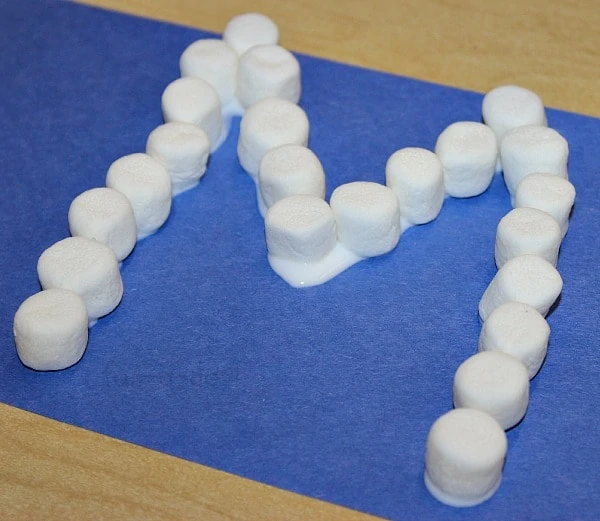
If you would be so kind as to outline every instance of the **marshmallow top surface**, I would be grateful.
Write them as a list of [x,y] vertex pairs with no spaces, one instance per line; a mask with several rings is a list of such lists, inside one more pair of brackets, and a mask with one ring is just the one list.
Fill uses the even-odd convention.
[[511,277],[512,286],[523,288],[532,287],[532,281],[544,281],[547,285],[551,285],[558,288],[562,288],[562,279],[557,271],[551,263],[536,255],[522,255],[509,260],[500,271],[507,276]]
[[190,123],[194,123],[198,114],[206,113],[207,114],[213,110],[215,106],[220,107],[220,99],[217,92],[213,86],[205,80],[194,77],[183,77],[175,80],[166,87],[162,95],[162,104],[166,119],[170,121],[178,121]]
[[279,77],[290,77],[299,74],[300,70],[300,66],[294,55],[286,49],[278,45],[270,44],[253,46],[240,57],[239,64],[240,69],[255,66],[261,70],[267,70],[272,74],[276,73]]
[[35,329],[34,333],[38,336],[51,338],[64,335],[65,321],[76,324],[84,324],[87,330],[88,316],[84,302],[78,294],[70,290],[61,288],[50,288],[42,291],[31,296],[24,301],[16,312],[14,320],[16,329],[27,324]]
[[236,52],[223,40],[214,38],[199,39],[191,44],[185,49],[180,58],[180,67],[182,76],[191,76],[206,79],[206,72],[214,73],[218,71],[224,64],[231,65],[237,64],[238,57]]
[[513,129],[507,132],[501,142],[500,150],[503,155],[513,150],[519,150],[526,149],[529,154],[534,154],[540,158],[549,153],[556,156],[557,152],[568,155],[569,149],[566,139],[554,129],[548,127],[537,125],[525,125]]
[[210,144],[206,132],[195,125],[187,123],[174,121],[166,123],[155,128],[150,134],[148,138],[146,147],[147,153],[167,167],[172,170],[178,166],[184,166],[181,162],[182,158],[190,157],[197,158],[204,163],[207,161],[210,150]]
[[371,211],[375,209],[379,210],[383,207],[391,207],[395,212],[398,205],[398,201],[393,192],[389,187],[373,182],[361,181],[357,181],[342,185],[336,188],[332,194],[331,199],[331,205],[336,207],[342,204],[351,204],[353,211],[360,213],[362,218],[367,218],[371,215]]
[[507,302],[495,309],[490,315],[485,323],[485,328],[492,328],[498,331],[505,330],[510,338],[516,343],[524,345],[536,344],[539,340],[540,336],[547,339],[550,333],[550,328],[547,322],[541,314],[533,307],[525,303],[517,302]]
[[279,142],[282,144],[295,141],[299,135],[308,134],[309,122],[305,112],[295,104],[289,101],[279,98],[267,98],[251,106],[246,112],[240,123],[240,132],[252,136],[260,136],[277,137]]
[[543,242],[556,241],[560,242],[561,236],[560,226],[554,218],[544,211],[535,208],[521,207],[512,210],[503,217],[498,226],[498,231],[510,235],[511,239],[515,240],[527,238],[534,242]]
[[553,208],[558,204],[565,199],[571,202],[571,207],[575,199],[576,193],[575,188],[571,182],[554,174],[548,173],[538,172],[529,174],[522,179],[517,186],[517,191],[515,197],[516,204],[519,206],[526,206],[530,203],[535,203],[536,207],[544,210]]
[[80,273],[84,272],[91,273],[104,273],[107,266],[117,265],[117,261],[114,253],[109,247],[97,241],[79,237],[69,237],[58,242],[51,246],[43,252],[38,261],[38,273],[43,286],[47,268],[54,266],[60,266],[60,270],[52,270],[52,287],[60,287],[69,282],[74,273]]
[[528,380],[525,367],[517,358],[506,353],[493,351],[484,351],[473,355],[463,362],[459,367],[456,373],[456,379],[459,380],[463,377],[468,378],[474,387],[488,387],[489,382],[492,381],[498,385],[490,390],[500,398],[507,390],[505,387],[510,385],[512,380],[518,376],[523,376],[527,382]]
[[497,140],[493,131],[487,126],[481,123],[469,121],[460,121],[451,124],[442,131],[436,143],[435,152],[444,164],[448,161],[458,160],[462,162],[465,158],[460,156],[464,155],[468,158],[474,154],[480,154],[493,155],[497,153]]
[[279,37],[279,31],[277,25],[268,17],[259,13],[248,13],[234,16],[228,23],[223,33],[223,40],[235,50],[240,55],[244,54],[247,50],[256,45],[269,44],[277,44]]
[[100,187],[88,190],[82,193],[72,201],[69,211],[69,219],[79,213],[87,213],[102,219],[110,223],[119,223],[126,212],[133,216],[133,212],[129,200],[120,192],[114,189],[106,187]]
[[171,183],[169,174],[163,165],[147,154],[141,153],[134,153],[120,158],[112,163],[107,173],[107,186],[117,189],[127,195],[129,189],[136,193],[147,191],[153,192],[158,189],[162,191],[165,190],[170,190]]
[[261,162],[260,167],[262,171],[270,172],[277,171],[277,176],[283,179],[292,178],[298,174],[306,170],[322,170],[321,164],[315,153],[308,148],[300,145],[292,144],[286,144],[272,149],[266,153]]
[[250,49],[240,57],[239,67],[245,67],[248,61],[254,61],[262,67],[273,70],[282,69],[282,73],[296,74],[300,68],[299,64],[294,55],[288,50],[276,44],[264,44],[255,46]]
[[325,201],[317,197],[306,195],[295,195],[281,200],[274,204],[268,211],[265,218],[265,224],[267,228],[274,227],[285,229],[291,233],[300,232],[324,225],[329,225],[333,220],[331,209]]
[[435,421],[429,433],[428,444],[435,444],[439,451],[449,459],[460,463],[461,467],[470,469],[474,471],[481,469],[486,470],[498,461],[504,459],[507,449],[507,440],[505,432],[495,419],[485,413],[478,410],[466,408],[459,408],[446,413]]
[[506,85],[494,88],[485,95],[482,106],[483,119],[485,123],[492,127],[500,141],[506,132],[516,127],[531,124],[543,125],[546,121],[544,105],[540,97],[535,93],[525,88],[514,85]]

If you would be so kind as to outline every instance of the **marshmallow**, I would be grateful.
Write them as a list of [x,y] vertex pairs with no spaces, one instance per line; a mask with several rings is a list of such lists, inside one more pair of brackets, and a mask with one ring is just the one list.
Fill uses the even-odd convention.
[[528,375],[530,379],[536,375],[542,364],[546,355],[550,331],[550,327],[542,315],[533,307],[523,303],[510,301],[496,308],[484,322],[479,339],[478,351],[494,351],[503,352],[518,358],[524,364],[528,371]]
[[324,199],[325,195],[325,174],[318,158],[310,149],[299,145],[284,145],[270,150],[264,156],[259,166],[257,198],[261,215],[265,215],[267,210],[278,201],[292,195],[310,195]]
[[545,259],[556,267],[562,236],[560,226],[554,218],[545,212],[534,208],[523,207],[513,209],[500,220],[497,229],[495,247],[495,259],[497,267],[501,268],[509,259],[522,255],[529,254],[537,255]]
[[444,199],[444,190],[443,167],[441,161],[433,152],[420,148],[404,148],[393,153],[387,161],[385,172],[387,186],[391,188],[398,198],[401,217],[401,227],[403,231],[412,225],[424,224],[435,219],[441,210]]
[[301,93],[300,66],[297,60],[292,53],[282,47],[275,45],[262,45],[253,47],[241,56],[239,63],[236,94],[241,105],[246,108],[266,98],[278,97],[298,104]]
[[164,166],[170,175],[172,186],[172,195],[175,196],[196,186],[201,178],[205,173],[210,152],[210,145],[207,135],[201,128],[187,123],[175,122],[170,122],[156,128],[149,135],[146,146],[146,153]]
[[224,140],[223,123],[221,104],[217,91],[206,81],[198,78],[184,77],[174,81],[167,86],[162,95],[162,109],[165,122],[175,121],[193,124],[205,131],[211,144],[211,151],[216,150]]
[[336,238],[336,223],[330,207],[322,198],[308,195],[294,195],[278,201],[268,209],[265,218],[265,231],[269,263],[274,271],[293,287],[309,287],[324,283],[359,261],[363,259],[343,246]]
[[172,194],[171,179],[166,169],[158,162],[147,154],[137,153],[122,157],[111,164],[107,174],[106,181],[107,187],[117,190],[126,196],[131,203],[136,221],[138,239],[142,239],[158,230],[167,219],[171,208],[171,198]]
[[252,47],[258,45],[273,44],[277,44],[279,37],[279,31],[277,26],[271,19],[264,15],[257,13],[248,13],[236,16],[229,21],[223,33],[223,40],[236,51],[240,56]]
[[515,207],[527,207],[536,208],[550,214],[560,225],[562,237],[564,237],[568,229],[570,213],[574,203],[576,190],[573,185],[567,180],[552,174],[544,173],[533,173],[524,177],[517,186],[514,199]]
[[81,296],[86,307],[89,318],[92,323],[98,318],[103,316],[115,309],[121,300],[123,293],[123,286],[116,257],[109,247],[99,242],[81,237],[70,237],[56,243],[44,251],[38,261],[37,268],[39,280],[43,289],[61,288],[73,291]]
[[431,428],[427,439],[425,465],[425,483],[430,493],[441,502],[454,507],[465,507],[477,505],[490,498],[500,486],[503,466],[507,450],[507,440],[505,432],[495,419],[483,412],[473,409],[459,408],[446,413],[435,421]]
[[444,185],[446,193],[451,196],[460,198],[476,196],[484,192],[489,186],[494,175],[498,151],[496,136],[490,128],[482,123],[464,121],[451,124],[439,135],[435,148],[435,154],[439,157],[444,169]]
[[234,102],[237,78],[238,60],[238,55],[227,43],[219,39],[201,39],[190,44],[181,55],[179,63],[182,77],[195,77],[206,81],[215,89],[223,106]]
[[503,429],[507,430],[519,423],[526,413],[529,399],[529,374],[524,364],[517,358],[505,353],[496,351],[488,351],[478,353],[470,357],[461,364],[455,374],[453,388],[454,407],[476,409],[486,413],[493,417]]
[[556,175],[568,180],[567,166],[569,153],[568,143],[557,131],[543,126],[528,125],[513,129],[506,134],[500,145],[500,155],[503,167],[505,183],[513,201],[516,189],[519,183],[526,175],[537,172],[544,172]]
[[85,191],[75,198],[69,207],[68,219],[71,235],[96,240],[110,247],[119,262],[126,258],[131,252],[135,246],[137,233],[136,222],[131,204],[125,195],[111,188],[96,188]]
[[298,262],[312,262],[322,258],[334,248],[336,241],[336,225],[333,213],[328,204],[321,198],[305,195],[296,195],[281,200],[274,204],[268,211],[265,218],[265,229],[267,248],[270,256],[279,257],[294,260]]
[[494,88],[485,95],[482,105],[483,122],[493,129],[497,137],[499,144],[507,132],[521,126],[530,125],[547,126],[547,119],[543,102],[537,94],[523,87],[512,85],[505,85]]
[[238,156],[241,166],[256,182],[260,163],[267,151],[285,144],[292,144],[308,146],[309,122],[305,112],[292,102],[278,98],[268,98],[257,103],[248,109],[241,120],[239,139],[237,149]]
[[73,365],[79,361],[85,352],[88,340],[88,316],[85,305],[81,297],[72,291],[64,289],[49,289],[40,292],[30,297],[23,302],[15,314],[13,328],[18,356],[24,365],[32,369],[40,371],[51,371],[64,369]]
[[534,255],[524,255],[510,259],[502,266],[485,291],[479,304],[479,315],[484,322],[494,309],[509,301],[516,301],[531,305],[541,314],[545,316],[560,294],[563,282],[560,275],[553,265],[541,257]]
[[353,182],[342,185],[335,189],[331,196],[330,205],[336,220],[338,239],[349,250],[362,257],[371,257],[384,254],[396,247],[400,237],[400,213],[398,200],[393,192],[389,187],[373,182]]

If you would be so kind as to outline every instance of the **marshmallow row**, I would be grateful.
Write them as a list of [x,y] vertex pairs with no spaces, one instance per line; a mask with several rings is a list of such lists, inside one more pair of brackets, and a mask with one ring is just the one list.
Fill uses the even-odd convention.
[[[137,241],[154,233],[166,222],[171,209],[172,197],[196,186],[205,173],[210,153],[216,150],[225,139],[228,131],[227,117],[238,110],[237,105],[248,107],[264,98],[276,96],[297,103],[301,93],[299,64],[293,55],[277,45],[278,31],[274,23],[262,15],[252,13],[233,18],[226,28],[223,40],[211,39],[194,42],[183,53],[180,59],[181,77],[166,86],[161,98],[161,107],[165,123],[152,131],[147,140],[145,153],[135,153],[119,158],[110,165],[106,177],[106,187],[88,190],[75,198],[69,208],[68,221],[72,237],[59,241],[44,251],[38,260],[38,275],[42,291],[30,297],[22,303],[14,318],[15,343],[20,360],[30,368],[43,371],[64,369],[78,362],[87,347],[88,329],[97,319],[115,310],[123,295],[123,284],[119,269],[121,263],[132,251]],[[265,175],[265,196],[271,205],[286,194],[286,185],[269,174],[267,169]],[[324,197],[324,174],[317,169],[313,175],[316,179],[309,191]]]
[[514,208],[501,219],[496,230],[495,259],[498,271],[480,299],[479,314],[483,322],[477,352],[461,364],[455,374],[453,386],[454,410],[439,418],[432,426],[427,441],[425,469],[425,484],[434,497],[446,504],[459,507],[476,505],[490,498],[499,486],[507,445],[503,430],[512,428],[521,422],[528,408],[529,382],[540,370],[547,352],[550,329],[545,317],[560,296],[563,281],[556,267],[561,242],[568,229],[568,221],[575,197],[575,189],[567,179],[568,143],[556,130],[548,128],[544,107],[536,94],[517,86],[504,86],[492,90],[485,96],[482,108],[485,131],[476,123],[451,125],[438,138],[435,150],[443,165],[445,194],[457,197],[476,195],[487,188],[493,174],[492,163],[497,160],[496,169],[501,168]]
[[[318,159],[308,148],[309,123],[305,113],[292,102],[276,98],[268,98],[252,106],[242,119],[238,144],[238,157],[241,165],[257,184],[258,207],[265,220],[265,232],[269,261],[275,272],[295,287],[306,286],[323,283],[361,259],[385,254],[396,247],[402,232],[410,226],[429,222],[438,216],[447,192],[463,197],[480,194],[490,184],[498,151],[495,136],[484,124],[463,122],[450,126],[439,138],[436,153],[420,148],[407,148],[396,151],[386,163],[386,186],[375,183],[349,183],[338,188],[331,194],[329,224],[326,228],[308,227],[310,239],[295,243],[296,226],[314,211],[312,204],[323,205],[313,199],[324,199],[325,177]],[[292,198],[301,194],[313,198]]]
[[[399,234],[413,225],[426,223],[436,218],[441,210],[445,196],[472,197],[483,193],[490,185],[500,151],[498,140],[505,137],[510,144],[512,137],[524,132],[533,126],[517,126],[531,121],[545,123],[545,113],[542,106],[542,116],[522,119],[516,116],[503,119],[502,114],[521,113],[517,105],[536,102],[537,96],[522,88],[496,89],[484,98],[485,120],[493,122],[494,128],[482,123],[463,121],[449,125],[438,137],[434,152],[419,148],[399,149],[386,162],[386,183],[398,201]],[[238,145],[239,162],[257,184],[257,204],[263,218],[275,201],[293,195],[324,196],[324,174],[316,156],[307,149],[309,123],[305,113],[293,103],[277,98],[267,98],[252,106],[242,120]],[[558,190],[549,188],[551,180],[541,197],[525,183],[521,193],[530,196],[528,200],[503,219],[498,227],[496,245],[496,261],[499,268],[512,258],[526,254],[537,254],[556,266],[560,244],[566,230],[566,224],[574,192],[561,187],[564,197],[552,196]],[[349,206],[352,217],[345,215],[345,220],[352,221],[352,233],[348,235],[342,221],[337,223],[339,241],[345,248],[362,257],[378,255],[370,246],[378,240],[376,228],[369,228],[370,237],[366,238],[354,233],[362,219],[359,205]],[[539,146],[536,136],[516,147],[516,156],[525,158],[537,155],[530,150]],[[524,159],[519,164],[520,172],[505,175],[509,189],[511,180],[528,177],[528,168]],[[276,253],[277,248],[266,241],[270,259],[285,258]],[[544,135],[558,133],[546,127],[537,126]],[[355,237],[365,248],[358,248],[349,237]],[[543,209],[551,210],[560,219],[559,223]],[[537,204],[531,198],[540,200],[539,208],[525,206]],[[501,108],[512,100],[511,109]],[[539,110],[532,108],[531,113],[540,114]],[[510,153],[506,163],[512,166]],[[564,158],[559,151],[557,155],[561,162]],[[504,145],[511,152],[514,147]],[[334,193],[330,204],[334,207]],[[329,278],[318,277],[319,282]]]
[[295,195],[281,199],[268,209],[265,218],[265,233],[269,262],[275,272],[294,287],[305,287],[323,283],[362,259],[385,254],[395,248],[400,238],[400,220],[398,200],[392,190],[386,186],[370,182],[355,182],[340,186],[334,191],[328,205],[322,198],[312,195]]

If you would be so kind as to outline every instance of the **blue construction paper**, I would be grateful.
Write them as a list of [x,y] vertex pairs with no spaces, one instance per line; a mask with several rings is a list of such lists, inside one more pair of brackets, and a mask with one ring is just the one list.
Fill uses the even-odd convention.
[[[432,422],[452,407],[452,377],[458,365],[475,351],[480,328],[477,303],[495,272],[493,251],[496,225],[511,206],[500,175],[480,198],[448,199],[436,222],[408,230],[393,253],[361,263],[325,285],[305,290],[293,289],[271,271],[266,260],[263,224],[256,207],[254,186],[236,160],[237,122],[225,145],[211,158],[208,173],[197,188],[176,198],[168,223],[155,235],[139,243],[122,268],[125,292],[121,306],[93,328],[83,361],[69,370],[46,374],[29,370],[19,363],[12,336],[12,317],[22,301],[39,289],[35,263],[43,250],[68,234],[67,211],[71,200],[84,190],[103,185],[108,166],[121,155],[144,150],[147,134],[161,122],[160,94],[178,74],[178,57],[188,44],[208,33],[61,2],[6,0],[0,3],[0,125],[1,204],[0,400],[40,414],[279,487],[391,519],[498,520],[598,519],[600,515],[599,342],[599,182],[600,120],[549,109],[548,122],[570,141],[570,176],[577,189],[577,202],[558,263],[565,282],[560,304],[550,317],[551,339],[547,361],[531,385],[530,407],[523,423],[508,433],[509,450],[501,489],[490,501],[469,510],[446,507],[429,495],[422,481],[425,441]],[[385,161],[394,150],[407,146],[433,147],[440,131],[456,120],[479,120],[482,95],[299,55],[303,73],[302,104],[311,120],[311,146],[326,168],[328,194],[339,184],[355,180],[383,181]]]

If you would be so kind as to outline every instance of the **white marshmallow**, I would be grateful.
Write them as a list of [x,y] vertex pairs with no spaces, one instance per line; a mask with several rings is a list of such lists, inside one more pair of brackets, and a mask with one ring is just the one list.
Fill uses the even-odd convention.
[[277,44],[279,37],[279,31],[277,26],[271,19],[264,15],[259,13],[247,13],[236,16],[229,21],[223,33],[223,40],[235,50],[240,55],[244,54],[247,50],[256,45],[273,44]]
[[529,379],[533,378],[539,370],[546,356],[550,331],[550,327],[542,315],[533,307],[523,303],[510,301],[496,308],[484,322],[479,339],[479,351],[497,351],[509,354],[519,359],[527,367]]
[[523,87],[512,85],[505,85],[494,88],[485,95],[482,105],[483,122],[492,128],[497,137],[499,144],[507,132],[515,128],[526,125],[547,126],[547,119],[543,102],[537,94]]
[[405,230],[412,225],[424,224],[436,218],[441,210],[444,200],[444,189],[443,166],[437,155],[432,152],[422,148],[404,148],[393,153],[388,160],[385,169],[387,186],[391,188],[398,198],[401,217],[401,229]]
[[202,129],[192,124],[177,122],[169,122],[154,129],[149,135],[146,146],[146,153],[164,166],[170,175],[172,186],[172,195],[175,196],[196,186],[205,173],[210,152],[210,145],[208,137]]
[[167,170],[158,162],[147,154],[136,153],[122,157],[111,164],[106,177],[106,185],[124,194],[130,201],[136,221],[138,239],[142,239],[158,230],[167,219],[170,212],[172,193],[171,179]]
[[190,76],[204,80],[210,84],[218,94],[221,102],[224,106],[234,102],[237,79],[238,55],[227,43],[219,39],[201,39],[190,44],[181,55],[179,64],[182,77]]
[[552,174],[544,173],[533,173],[524,177],[517,186],[514,199],[515,207],[527,207],[536,208],[549,214],[560,224],[562,236],[564,237],[568,229],[570,213],[574,203],[576,192],[574,186],[567,180]]
[[275,45],[261,45],[253,47],[241,56],[239,63],[236,94],[239,101],[243,107],[247,108],[259,101],[271,97],[278,97],[298,104],[301,93],[300,66],[297,60],[292,53],[282,47]]
[[79,361],[85,352],[88,340],[88,316],[85,305],[81,297],[72,291],[61,289],[48,289],[31,296],[22,303],[15,315],[13,328],[17,353],[23,364],[32,369],[40,371],[51,371],[64,369],[73,365]]
[[441,502],[454,507],[465,507],[477,505],[490,498],[500,486],[503,466],[507,450],[507,441],[505,432],[495,419],[483,412],[473,409],[459,408],[446,413],[435,421],[430,430],[427,441],[425,464],[425,483],[430,493]]
[[111,188],[95,188],[86,191],[75,198],[69,207],[68,219],[71,235],[96,240],[110,247],[119,262],[126,258],[135,247],[137,235],[136,222],[131,204],[125,195]]
[[305,112],[292,102],[278,98],[268,98],[257,103],[248,109],[241,120],[239,137],[237,149],[238,156],[241,166],[256,182],[260,163],[267,151],[285,144],[292,144],[308,146],[309,122]]
[[481,123],[466,121],[452,123],[439,135],[435,148],[435,152],[440,159],[444,169],[444,183],[446,194],[460,198],[476,196],[484,192],[489,186],[494,175],[498,151],[498,146],[495,134],[489,127]]
[[513,209],[500,220],[497,229],[495,247],[495,259],[497,267],[501,268],[509,259],[522,255],[529,254],[537,255],[545,259],[556,267],[562,236],[560,226],[554,218],[545,212],[534,208],[523,207]]
[[502,266],[485,291],[479,304],[479,312],[481,319],[485,321],[496,308],[509,301],[515,301],[529,304],[544,316],[548,313],[549,309],[559,296],[563,285],[562,278],[554,266],[544,259],[535,255],[523,255],[509,260]]
[[265,229],[267,248],[270,256],[285,258],[300,262],[311,262],[321,259],[334,248],[336,241],[336,225],[332,210],[324,200],[317,197],[305,195],[296,195],[281,200],[274,204],[268,211],[265,218]]
[[529,374],[524,364],[517,358],[505,353],[497,351],[484,351],[471,356],[460,365],[455,374],[453,388],[454,407],[475,409],[485,412],[494,418],[503,429],[507,430],[519,423],[526,413],[529,400]]
[[216,90],[206,81],[198,78],[184,77],[174,81],[167,86],[162,95],[162,109],[165,122],[175,121],[193,124],[205,131],[211,144],[211,151],[215,150],[221,145],[225,138],[223,130],[223,120],[221,103]]
[[373,182],[353,182],[342,185],[335,189],[331,196],[330,205],[336,220],[338,239],[349,250],[362,257],[371,257],[384,254],[394,249],[400,239],[400,213],[398,200],[393,192],[389,187]]
[[269,263],[274,271],[293,287],[309,287],[324,283],[364,258],[350,251],[337,241],[335,220],[328,204],[321,198],[308,195],[295,195],[277,201],[267,212],[265,218],[265,229]]
[[310,149],[299,145],[282,145],[267,152],[261,161],[259,167],[257,199],[261,215],[265,215],[267,210],[278,201],[292,195],[310,195],[324,199],[325,195],[325,174],[318,158]]
[[537,172],[544,172],[556,175],[568,180],[568,172],[567,168],[569,149],[567,141],[555,130],[542,126],[527,125],[513,129],[506,134],[500,145],[500,155],[503,168],[505,184],[511,196],[511,201],[514,201],[514,194],[519,183],[526,175]]
[[40,282],[43,289],[61,288],[70,290],[80,295],[85,304],[89,318],[92,323],[98,318],[107,314],[114,310],[120,302],[123,294],[123,285],[116,258],[112,250],[107,246],[99,242],[81,237],[70,237],[56,243],[44,251],[38,260],[37,269]]

